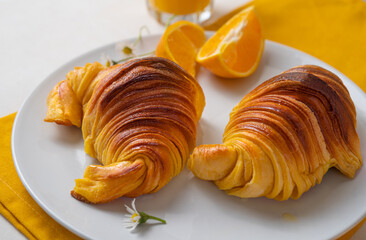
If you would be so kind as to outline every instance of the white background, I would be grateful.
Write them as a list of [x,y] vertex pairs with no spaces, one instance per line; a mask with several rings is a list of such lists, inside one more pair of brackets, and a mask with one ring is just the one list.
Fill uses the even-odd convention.
[[[0,117],[7,115],[18,110],[23,101],[40,82],[56,69],[71,59],[98,47],[127,38],[137,37],[140,26],[147,25],[151,34],[163,32],[164,28],[152,19],[147,12],[144,0],[107,0],[103,1],[91,0],[82,0],[72,1],[68,0],[54,1],[39,0],[35,1],[17,0],[0,0]],[[5,219],[0,214],[0,239],[26,239],[23,235],[19,232]],[[218,16],[246,2],[237,0],[215,0],[214,7],[214,16]],[[366,239],[366,225],[351,239],[356,240]]]

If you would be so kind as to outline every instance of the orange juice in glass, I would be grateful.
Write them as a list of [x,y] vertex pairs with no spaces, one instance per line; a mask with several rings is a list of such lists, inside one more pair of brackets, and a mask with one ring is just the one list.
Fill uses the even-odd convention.
[[162,24],[166,24],[168,22],[174,22],[180,20],[186,20],[191,21],[197,23],[201,23],[205,21],[210,18],[212,11],[212,0],[146,0],[149,12],[156,18],[156,20]]

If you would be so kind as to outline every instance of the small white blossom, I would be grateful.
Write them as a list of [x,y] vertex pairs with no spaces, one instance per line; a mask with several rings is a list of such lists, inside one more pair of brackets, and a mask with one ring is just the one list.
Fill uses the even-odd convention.
[[149,33],[150,33],[148,28],[146,26],[142,26],[139,31],[139,34],[135,41],[131,43],[127,42],[122,42],[118,43],[115,45],[115,49],[119,52],[122,52],[124,55],[131,56],[129,55],[136,56],[135,51],[136,47],[140,42],[142,39],[142,32],[144,29]]
[[139,54],[135,54],[135,50],[138,45],[142,40],[142,32],[145,28],[148,33],[149,33],[148,27],[144,26],[140,28],[139,35],[133,42],[122,42],[118,43],[115,45],[115,49],[119,52],[123,53],[125,57],[119,60],[112,60],[107,56],[103,54],[102,57],[102,62],[108,67],[112,66],[116,64],[122,63],[128,60],[130,60],[139,57],[147,56],[151,55],[155,53],[155,50],[147,53]]
[[153,219],[165,224],[166,222],[165,220],[146,214],[147,213],[137,211],[135,204],[135,200],[137,199],[133,199],[132,204],[131,202],[132,208],[128,207],[130,206],[125,205],[126,209],[127,210],[129,214],[125,214],[126,218],[127,217],[124,221],[124,226],[132,231],[140,224],[146,223],[145,222],[149,219]]
[[135,45],[137,45],[133,43],[121,42],[119,44],[118,42],[115,46],[116,51],[121,52],[126,55],[134,55]]
[[112,64],[113,66],[112,61],[109,56],[108,56],[103,53],[102,52],[101,59],[102,64],[108,67],[112,66]]
[[136,200],[135,198],[132,202],[132,209],[126,205],[125,204],[126,210],[131,214],[126,214],[127,219],[125,219],[124,224],[125,227],[130,229],[132,231],[137,227],[141,218],[140,214],[139,213],[136,209],[135,204],[135,200]]

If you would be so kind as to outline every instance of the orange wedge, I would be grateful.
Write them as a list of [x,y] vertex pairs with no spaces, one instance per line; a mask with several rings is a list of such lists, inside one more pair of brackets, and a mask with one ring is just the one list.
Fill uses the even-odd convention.
[[196,57],[199,49],[205,43],[206,39],[203,28],[198,25],[191,22],[185,21],[179,21],[169,26],[166,29],[157,46],[156,52],[155,52],[158,57],[162,57],[167,58],[173,61],[179,65],[183,68],[193,76],[195,77],[196,71]]
[[245,9],[233,17],[220,28],[202,47],[197,56],[197,62],[198,62],[216,75],[227,78],[239,78],[248,76],[255,71],[260,61],[263,52],[264,44],[264,39],[261,30],[261,26],[253,6],[252,6]]

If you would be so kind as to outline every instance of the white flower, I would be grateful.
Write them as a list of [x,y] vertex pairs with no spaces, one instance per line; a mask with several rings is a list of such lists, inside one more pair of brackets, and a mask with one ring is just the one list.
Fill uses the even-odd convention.
[[103,53],[102,52],[101,59],[102,64],[103,64],[108,67],[113,65],[112,62],[112,61],[109,56],[108,56]]
[[124,225],[126,228],[130,228],[130,231],[132,231],[139,225],[141,217],[139,213],[136,209],[135,204],[135,200],[136,200],[135,198],[132,202],[132,209],[125,204],[126,210],[131,214],[126,214],[127,219],[125,219],[124,224]]
[[130,213],[124,215],[127,217],[124,221],[124,226],[132,231],[140,224],[146,223],[145,222],[149,219],[151,219],[159,221],[164,224],[166,223],[166,221],[157,217],[152,216],[147,214],[146,213],[137,211],[135,204],[135,199],[134,198],[131,204],[132,205],[132,209],[126,205],[125,204],[126,210]]
[[144,29],[149,33],[150,33],[148,28],[146,26],[142,26],[139,31],[139,34],[135,41],[131,43],[125,42],[116,43],[115,48],[118,52],[122,52],[124,55],[129,56],[136,56],[136,54],[134,52],[136,48],[142,39],[142,32]]
[[119,52],[121,52],[125,55],[134,55],[135,45],[136,45],[135,43],[137,42],[130,43],[124,42],[120,42],[115,45],[115,49]]

